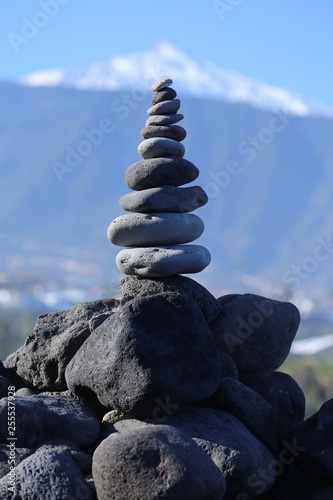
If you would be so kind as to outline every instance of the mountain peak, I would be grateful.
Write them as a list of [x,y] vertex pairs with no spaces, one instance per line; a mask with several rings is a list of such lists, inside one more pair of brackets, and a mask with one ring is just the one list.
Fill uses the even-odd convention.
[[145,52],[138,52],[130,53],[124,56],[115,56],[108,60],[66,69],[58,68],[36,72],[19,78],[19,84],[34,86],[56,86],[60,85],[80,89],[88,89],[113,91],[124,90],[135,87],[148,89],[153,82],[169,76],[177,83],[177,90],[184,95],[237,102],[242,102],[258,108],[270,111],[281,111],[299,116],[320,116],[333,117],[333,108],[317,100],[304,98],[285,89],[252,79],[232,71],[223,69],[211,62],[200,63],[167,41],[162,41],[151,49]]

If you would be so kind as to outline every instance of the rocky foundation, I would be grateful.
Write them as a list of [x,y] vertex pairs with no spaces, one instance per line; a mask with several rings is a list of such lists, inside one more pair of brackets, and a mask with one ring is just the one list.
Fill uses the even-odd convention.
[[[158,156],[171,150],[169,142],[153,141],[138,147],[142,154],[157,154],[148,165],[132,166],[127,173],[128,185],[138,191],[121,199],[121,207],[132,212],[129,219],[118,219],[109,230],[110,241],[127,246],[117,261],[126,275],[119,283],[120,299],[106,299],[77,305],[65,311],[42,315],[24,344],[0,365],[0,498],[7,499],[171,499],[225,499],[229,500],[268,499],[305,499],[320,500],[333,498],[333,399],[326,402],[315,415],[304,421],[305,401],[303,392],[291,377],[277,370],[286,359],[299,325],[299,312],[293,304],[250,294],[233,294],[216,298],[195,280],[179,275],[189,267],[184,255],[193,255],[184,240],[195,239],[201,225],[198,221],[185,223],[183,216],[198,207],[197,199],[205,200],[201,188],[177,188],[189,181],[196,167],[178,162],[183,149],[176,145],[171,157]],[[170,126],[181,119],[175,93],[168,80],[154,86],[153,111],[142,134],[145,142],[161,137],[180,143],[186,132]],[[159,184],[156,175],[147,185],[148,173],[170,168],[169,184]],[[152,213],[161,214],[161,222],[150,224]],[[188,231],[177,230],[176,220],[182,221]],[[169,230],[159,229],[165,224],[176,228],[169,237]],[[201,266],[191,268],[195,273]]]

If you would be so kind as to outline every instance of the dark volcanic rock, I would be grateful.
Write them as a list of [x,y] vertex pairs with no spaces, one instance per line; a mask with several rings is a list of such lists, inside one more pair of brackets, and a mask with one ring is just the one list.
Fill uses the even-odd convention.
[[305,397],[303,392],[294,379],[287,374],[280,372],[268,371],[241,375],[240,379],[244,384],[251,388],[263,397],[272,407],[274,415],[276,434],[277,439],[280,440],[286,436],[295,423],[304,419],[305,409]]
[[204,499],[219,500],[223,498],[225,490],[225,479],[214,463],[187,435],[171,427],[161,425],[156,427],[151,426],[120,434],[115,432],[102,442],[96,450],[93,457],[93,474],[98,500],[108,500],[115,497],[117,500],[138,499],[152,500],[158,498],[174,500],[195,499],[199,500]]
[[240,373],[248,373],[266,370],[275,370],[283,363],[288,354],[299,325],[300,317],[298,309],[292,304],[288,302],[282,302],[251,294],[237,296],[223,305],[219,317],[210,325],[218,348],[233,357]]
[[15,470],[15,475],[11,477],[10,473],[0,479],[0,498],[4,500],[19,499],[41,499],[45,500],[64,499],[83,499],[88,500],[94,498],[93,494],[87,484],[84,477],[67,451],[61,451],[49,449],[42,449],[37,451],[22,461]]
[[190,300],[196,303],[208,323],[212,322],[219,314],[221,310],[215,297],[204,287],[191,278],[176,275],[171,277],[163,278],[148,279],[131,276],[125,277],[121,279],[118,286],[122,297],[122,302],[143,296],[154,295],[163,292],[168,292],[179,293]]
[[243,422],[250,431],[264,444],[272,451],[277,449],[276,433],[272,427],[274,420],[273,408],[262,396],[235,378],[226,377],[222,377],[220,384],[217,390],[214,394],[211,399],[218,408],[230,412],[242,422]]
[[[58,396],[49,396],[37,395],[39,396],[19,397],[15,399],[15,428],[16,446],[24,448],[34,448],[44,441],[53,438],[67,439],[82,447],[90,445],[98,437],[100,430],[98,421],[91,410],[80,403],[71,398]],[[8,398],[2,398],[0,401],[0,442],[7,442],[8,433],[7,430],[8,406]]]
[[79,449],[79,448],[74,442],[62,439],[51,439],[44,443],[42,446],[38,447],[38,451],[48,450],[55,451],[63,452],[64,451],[68,453],[82,473],[84,475],[91,475],[92,462],[92,458],[86,453]]
[[[310,479],[306,473],[297,467],[294,463],[293,457],[289,454],[286,460],[283,455],[277,459],[275,467],[277,472],[277,479],[271,490],[259,498],[263,500],[320,500],[321,497],[317,497],[316,494],[320,489],[320,485]],[[262,476],[258,481],[258,489],[261,489],[265,482]],[[333,496],[323,497],[323,500],[332,500]]]
[[[25,386],[25,383],[23,379],[18,375],[14,369],[5,367],[2,361],[0,359],[0,376],[2,379],[2,381],[0,385],[0,392],[2,389],[2,394],[1,398],[7,396],[8,390],[8,386],[14,387],[15,389],[16,390]],[[3,393],[4,389],[6,393]],[[6,390],[6,386],[7,384],[7,388]]]
[[236,379],[238,379],[238,370],[236,365],[233,359],[225,353],[221,351],[219,351],[220,358],[221,362],[221,377],[230,377]]
[[[275,481],[276,472],[274,468],[275,460],[272,454],[267,449],[236,417],[224,411],[208,408],[188,408],[184,411],[172,414],[164,420],[163,426],[167,427],[171,426],[191,437],[213,461],[223,474],[226,480],[227,488],[225,499],[254,499],[269,489]],[[148,423],[133,419],[116,422],[115,427],[121,433],[139,433],[145,428],[155,425],[154,420],[149,419]],[[258,483],[261,474],[265,477],[265,485],[259,490]]]
[[114,299],[105,299],[78,304],[65,311],[46,314],[39,316],[35,327],[31,335],[29,335],[24,345],[12,354],[8,356],[4,363],[7,368],[13,368],[26,381],[39,391],[62,391],[67,389],[64,374],[65,368],[72,357],[91,333],[92,328],[89,322],[94,318],[99,318],[104,320],[118,307],[118,301]]
[[11,386],[11,382],[5,377],[0,375],[0,398],[6,397],[8,394],[8,387]]
[[140,416],[151,416],[157,405],[156,401],[170,401],[173,408],[209,397],[217,388],[220,378],[220,359],[212,335],[202,314],[194,302],[175,293],[163,293],[152,296],[141,297],[127,303],[93,332],[74,357],[66,369],[66,379],[69,388],[80,397],[88,397],[91,393],[96,394],[100,403],[107,407]]
[[306,420],[297,424],[288,441],[295,442],[300,449],[298,464],[311,474],[315,474],[328,479],[333,480],[333,397],[322,405],[319,411]]
[[226,499],[234,500],[239,494],[247,494],[252,499],[258,498],[259,493],[255,483],[260,471],[264,471],[266,478],[265,488],[261,493],[270,489],[275,480],[275,471],[271,464],[275,462],[274,457],[264,445],[258,440],[253,435],[236,417],[224,411],[205,408],[190,408],[181,413],[171,415],[166,423],[186,433],[208,454],[224,475],[227,485]]
[[5,475],[9,473],[12,467],[17,467],[20,462],[32,454],[33,450],[26,448],[20,448],[15,445],[13,447],[13,442],[8,441],[7,444],[0,444],[0,478],[4,477]]

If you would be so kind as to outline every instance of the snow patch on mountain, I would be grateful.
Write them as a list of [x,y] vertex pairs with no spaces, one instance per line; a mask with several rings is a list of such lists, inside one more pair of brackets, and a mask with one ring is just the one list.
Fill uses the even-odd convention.
[[235,72],[223,69],[211,62],[200,63],[168,42],[162,42],[149,51],[113,57],[109,60],[67,69],[57,68],[33,73],[20,78],[18,83],[31,86],[64,86],[85,89],[113,91],[134,89],[138,92],[149,91],[152,83],[166,77],[171,77],[175,82],[179,94],[200,97],[246,103],[258,108],[271,111],[282,111],[299,116],[322,116],[333,117],[333,107],[314,99],[308,99],[292,93],[287,90],[245,77]]

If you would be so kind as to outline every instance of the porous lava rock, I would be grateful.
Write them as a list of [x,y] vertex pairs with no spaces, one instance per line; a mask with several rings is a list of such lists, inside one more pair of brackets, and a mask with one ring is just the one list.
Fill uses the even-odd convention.
[[31,384],[37,392],[46,391],[63,391],[67,389],[64,374],[66,366],[76,352],[89,336],[94,328],[112,314],[118,308],[118,300],[110,298],[91,302],[80,303],[64,311],[45,314],[38,317],[34,330],[27,338],[24,345],[8,356],[4,363],[4,367],[13,369],[27,384]]
[[209,397],[218,387],[220,376],[220,359],[210,330],[202,314],[196,304],[176,293],[162,293],[151,296],[141,297],[128,302],[93,332],[75,355],[67,367],[65,376],[69,389],[79,396],[88,396],[93,392],[104,406],[140,416],[150,416],[156,407],[156,400],[169,398],[173,404],[180,406]]
[[130,498],[144,498],[148,500],[159,498],[174,500],[181,500],[188,498],[200,500],[206,498],[219,500],[224,497],[225,487],[225,480],[218,468],[191,438],[184,433],[170,426],[158,425],[137,429],[124,433],[113,433],[100,444],[93,455],[93,476],[99,500],[108,500],[113,497],[122,500]]
[[298,447],[302,448],[298,462],[308,473],[321,477],[326,478],[333,482],[333,398],[323,404],[317,412],[306,420],[296,423],[289,440],[292,442],[297,442]]
[[210,326],[214,336],[217,347],[234,359],[240,373],[249,373],[267,370],[274,370],[280,367],[286,358],[290,350],[291,344],[296,334],[300,320],[299,310],[291,303],[274,300],[253,294],[235,295],[225,302],[219,316]]
[[95,498],[94,494],[88,485],[83,475],[68,452],[54,449],[40,449],[35,452],[19,463],[15,470],[14,480],[11,478],[9,473],[0,480],[0,496],[2,500],[22,499],[42,499],[49,500],[70,498],[91,500]]
[[[99,423],[92,410],[71,398],[59,396],[53,396],[38,395],[26,397],[17,397],[15,400],[15,442],[17,447],[33,449],[47,439],[56,438],[68,439],[83,447],[92,444],[98,436],[100,431]],[[8,429],[7,422],[10,404],[9,398],[2,398],[0,401],[0,443],[6,443],[8,436]]]
[[218,316],[221,311],[219,304],[215,297],[203,286],[191,278],[182,276],[175,276],[164,278],[147,279],[133,276],[126,276],[120,280],[118,286],[121,296],[121,302],[123,303],[133,299],[145,296],[154,295],[165,292],[177,293],[192,301],[198,306],[207,322],[210,323]]

